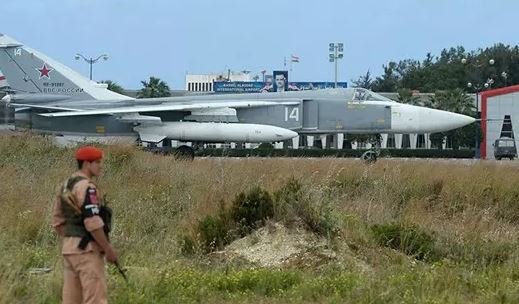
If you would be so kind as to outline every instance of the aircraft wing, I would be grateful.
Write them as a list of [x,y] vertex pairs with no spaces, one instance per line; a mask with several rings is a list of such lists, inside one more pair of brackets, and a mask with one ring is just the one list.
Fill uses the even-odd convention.
[[9,103],[9,107],[10,106],[18,108],[27,108],[42,109],[46,110],[63,111],[80,111],[82,110],[71,108],[62,107],[54,106],[36,105],[17,103]]
[[215,102],[207,102],[177,103],[166,103],[157,105],[137,106],[129,106],[108,108],[89,110],[84,110],[64,111],[49,113],[43,113],[38,115],[49,117],[61,117],[82,116],[111,115],[135,113],[157,112],[170,111],[190,111],[206,109],[231,108],[246,108],[270,106],[281,105],[297,105],[301,103],[303,99],[281,99],[277,100],[239,100]]

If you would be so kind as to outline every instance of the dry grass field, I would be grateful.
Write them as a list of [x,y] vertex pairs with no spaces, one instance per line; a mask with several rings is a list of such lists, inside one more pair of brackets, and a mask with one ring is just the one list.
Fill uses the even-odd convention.
[[[409,303],[519,303],[519,166],[490,163],[462,163],[443,161],[412,161],[382,160],[369,166],[355,160],[326,158],[320,159],[197,159],[193,162],[180,162],[171,157],[153,155],[128,146],[106,146],[105,174],[97,181],[115,212],[115,228],[111,237],[121,256],[129,277],[127,285],[112,267],[108,268],[111,303]],[[48,226],[57,187],[75,168],[72,149],[54,147],[46,138],[2,136],[0,142],[0,303],[60,303],[62,275],[59,240]],[[245,215],[254,217],[261,213],[266,215],[249,225],[240,220]],[[42,274],[31,273],[36,268],[51,268],[50,272]]]

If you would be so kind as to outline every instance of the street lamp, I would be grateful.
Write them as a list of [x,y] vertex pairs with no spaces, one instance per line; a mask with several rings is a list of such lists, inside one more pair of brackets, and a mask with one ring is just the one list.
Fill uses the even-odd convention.
[[505,88],[507,85],[508,73],[505,71],[504,70],[501,74],[501,76],[504,80]]
[[343,59],[344,45],[343,43],[329,43],[329,60],[331,63],[335,63],[335,88],[337,88],[338,68],[338,61],[339,59]]
[[92,57],[89,59],[86,58],[86,57],[79,53],[78,52],[75,56],[75,59],[78,60],[82,59],[90,65],[90,80],[92,80],[92,66],[102,58],[105,61],[109,59],[109,56],[105,54],[101,55],[94,59]]
[[[480,83],[476,83],[468,82],[467,85],[468,88],[473,89],[476,94],[476,123],[477,125],[475,135],[475,158],[478,159],[480,158],[479,139],[480,124],[479,101],[479,95],[481,91],[487,89],[491,88],[495,81],[491,78],[488,78],[486,82],[482,84]],[[465,58],[461,59],[461,63],[465,65],[469,65],[477,69],[479,69],[483,67],[487,64],[491,66],[495,64],[495,59],[489,59],[487,63],[483,62],[479,62],[476,58],[476,62],[470,62]]]

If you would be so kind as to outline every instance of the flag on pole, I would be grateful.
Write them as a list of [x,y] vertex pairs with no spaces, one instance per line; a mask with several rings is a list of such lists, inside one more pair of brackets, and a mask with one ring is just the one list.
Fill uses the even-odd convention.
[[291,62],[299,63],[300,62],[300,58],[299,56],[291,55]]
[[10,85],[7,82],[6,78],[2,73],[0,70],[0,88],[7,87]]

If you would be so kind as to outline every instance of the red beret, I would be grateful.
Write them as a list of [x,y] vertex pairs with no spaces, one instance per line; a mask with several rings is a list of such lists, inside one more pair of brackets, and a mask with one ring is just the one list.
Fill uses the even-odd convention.
[[86,147],[82,147],[77,150],[75,155],[77,160],[88,161],[90,162],[98,160],[103,158],[103,153],[100,149],[90,146],[84,146]]

